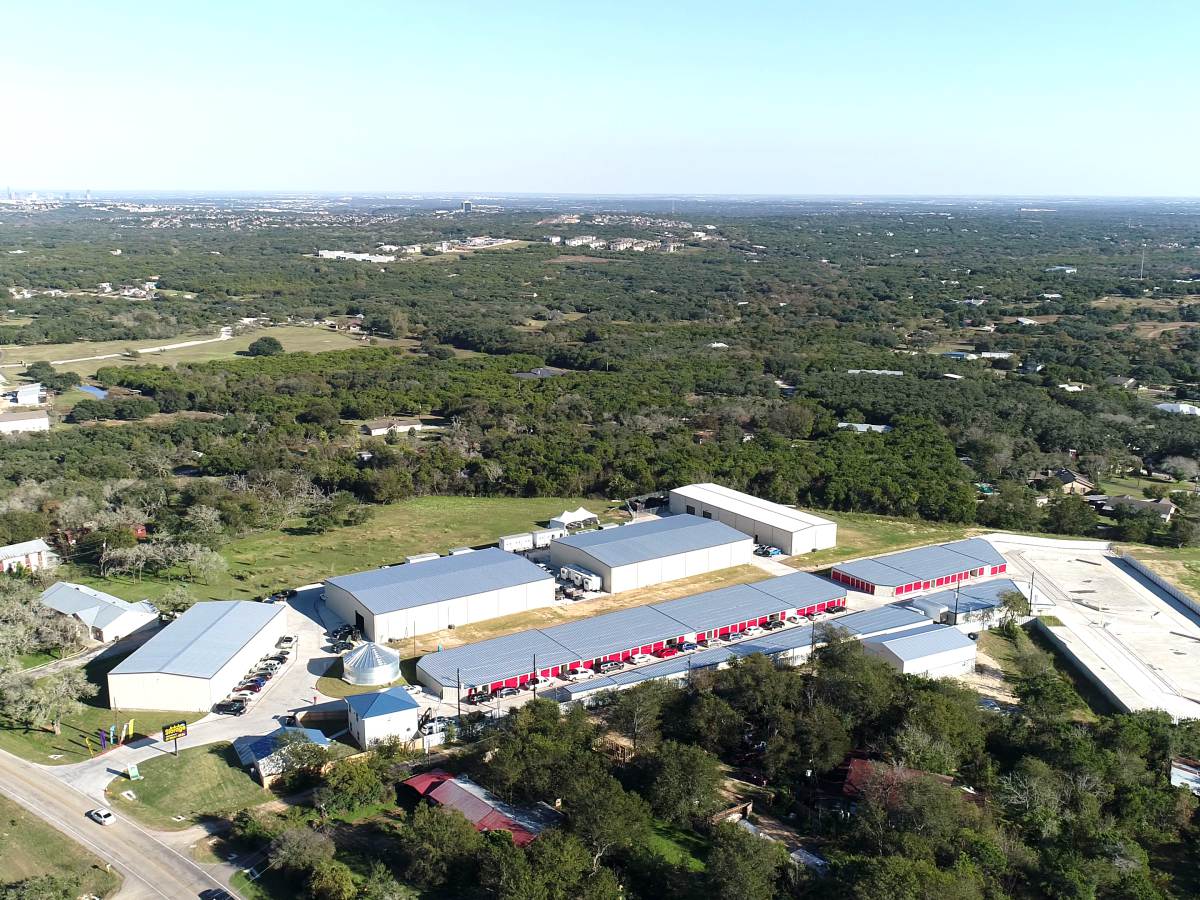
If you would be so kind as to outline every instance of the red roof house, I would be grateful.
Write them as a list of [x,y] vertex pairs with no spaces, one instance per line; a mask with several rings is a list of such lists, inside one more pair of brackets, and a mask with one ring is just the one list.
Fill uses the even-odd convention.
[[441,806],[459,812],[480,832],[499,830],[510,832],[515,844],[523,846],[535,840],[542,831],[561,822],[562,814],[543,803],[533,807],[517,807],[500,800],[485,789],[464,776],[453,776],[441,770],[435,770],[408,778],[404,783],[422,797]]

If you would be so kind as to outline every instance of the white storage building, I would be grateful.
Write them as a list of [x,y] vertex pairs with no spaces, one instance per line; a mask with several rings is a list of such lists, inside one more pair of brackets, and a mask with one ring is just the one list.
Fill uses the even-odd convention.
[[407,742],[417,737],[420,706],[404,688],[397,687],[379,692],[354,695],[346,698],[349,731],[356,744],[365,750],[377,741],[395,736]]
[[382,643],[551,605],[555,596],[555,581],[549,573],[522,557],[493,548],[333,578],[325,581],[324,598],[330,611],[358,629],[369,640]]
[[121,639],[157,621],[158,609],[147,600],[131,603],[83,585],[65,582],[57,582],[41,594],[42,604],[58,612],[75,618],[87,628],[91,639],[105,643]]
[[40,538],[0,547],[0,572],[9,573],[23,571],[40,571],[58,564],[59,558],[43,539]]
[[930,623],[891,633],[865,638],[863,644],[866,651],[888,662],[901,673],[919,675],[933,678],[962,675],[973,671],[976,660],[976,644],[959,630],[950,626]]
[[551,561],[554,567],[581,567],[600,576],[604,590],[614,593],[701,574],[750,562],[753,555],[753,542],[749,536],[722,523],[696,516],[683,514],[601,530],[581,533],[553,541],[551,545]]
[[287,629],[287,604],[267,604],[249,601],[198,602],[110,671],[108,678],[109,705],[114,709],[179,710],[207,711],[230,693],[261,658],[273,649]]
[[712,483],[685,485],[669,493],[669,507],[672,513],[695,515],[716,520],[753,537],[755,543],[778,547],[787,555],[806,553],[836,546],[837,524],[831,520],[762,499]]

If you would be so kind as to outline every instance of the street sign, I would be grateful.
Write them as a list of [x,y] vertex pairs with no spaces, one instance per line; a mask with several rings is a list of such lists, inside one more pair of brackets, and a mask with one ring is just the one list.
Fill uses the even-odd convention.
[[174,740],[175,741],[187,736],[187,724],[185,720],[165,725],[162,727],[162,740],[165,742]]

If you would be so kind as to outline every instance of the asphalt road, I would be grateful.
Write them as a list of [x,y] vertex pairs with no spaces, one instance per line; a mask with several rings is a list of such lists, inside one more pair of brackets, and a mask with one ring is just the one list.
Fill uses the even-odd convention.
[[160,841],[150,833],[124,818],[109,826],[101,826],[86,818],[86,812],[98,805],[80,792],[49,775],[44,770],[0,751],[0,792],[40,817],[110,865],[124,877],[124,883],[117,896],[122,900],[181,900],[198,897],[204,890],[229,887],[208,874],[193,861]]

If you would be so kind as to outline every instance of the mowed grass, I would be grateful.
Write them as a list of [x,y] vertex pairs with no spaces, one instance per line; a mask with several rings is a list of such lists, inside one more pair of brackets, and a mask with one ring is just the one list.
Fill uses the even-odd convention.
[[404,685],[410,683],[403,675],[395,681],[385,685],[353,685],[342,680],[342,662],[340,658],[332,663],[326,673],[317,680],[316,687],[319,692],[326,697],[338,699],[363,693],[376,692],[393,686]]
[[680,865],[692,872],[702,872],[706,867],[705,859],[710,848],[709,843],[697,833],[679,828],[656,818],[652,823],[651,832],[646,845],[649,849],[672,865]]
[[[273,336],[279,340],[287,352],[316,352],[366,346],[360,338],[318,327],[277,326],[252,330],[225,341],[218,341],[154,353],[144,353],[128,359],[121,356],[126,350],[150,348],[196,340],[210,340],[216,337],[218,329],[181,335],[169,338],[134,341],[81,341],[68,344],[14,345],[0,346],[5,364],[43,361],[52,362],[59,371],[73,371],[85,377],[93,376],[99,368],[117,365],[176,365],[180,363],[230,358],[246,350],[253,341],[264,336]],[[10,381],[18,380],[14,376],[20,369],[7,368],[3,370]],[[395,341],[377,338],[377,345],[398,345]],[[98,356],[109,356],[117,353],[116,358],[89,359]],[[66,360],[81,360],[77,362],[59,362]]]
[[[335,529],[323,534],[271,530],[228,542],[220,550],[230,569],[207,584],[194,584],[188,588],[196,599],[248,599],[291,587],[318,582],[331,576],[351,573],[402,561],[406,555],[429,551],[444,552],[453,547],[492,545],[499,536],[533,529],[559,513],[583,505],[600,514],[609,509],[607,502],[574,498],[503,498],[423,497],[375,508],[372,519],[361,525]],[[167,579],[101,578],[75,568],[69,574],[70,580],[80,581],[131,601],[159,596],[175,583]]]
[[111,657],[88,663],[84,668],[89,680],[99,688],[98,694],[84,702],[82,710],[63,719],[60,734],[54,734],[48,727],[34,726],[28,727],[0,718],[0,748],[33,762],[50,765],[64,765],[83,761],[100,752],[99,730],[115,726],[118,739],[123,726],[132,719],[134,724],[134,740],[150,737],[157,739],[163,724],[181,720],[194,721],[203,714],[196,712],[125,710],[108,709],[106,675],[124,657]]
[[[141,823],[160,830],[181,830],[205,819],[228,818],[238,811],[270,801],[274,796],[260,786],[241,765],[233,746],[227,742],[182,750],[178,758],[168,753],[138,765],[143,780],[132,782],[125,778],[116,778],[105,791],[110,808],[120,815],[126,815]],[[131,801],[120,795],[127,790],[133,790],[137,800]],[[183,816],[184,822],[175,821],[172,816]]]
[[819,515],[837,521],[837,547],[783,560],[786,564],[802,570],[820,569],[836,562],[906,549],[927,544],[957,540],[984,532],[980,527],[894,518],[864,514],[819,511]]
[[83,896],[107,897],[117,892],[122,880],[116,872],[105,871],[102,861],[71,839],[6,797],[0,796],[0,884],[9,884],[44,875],[79,878]]

